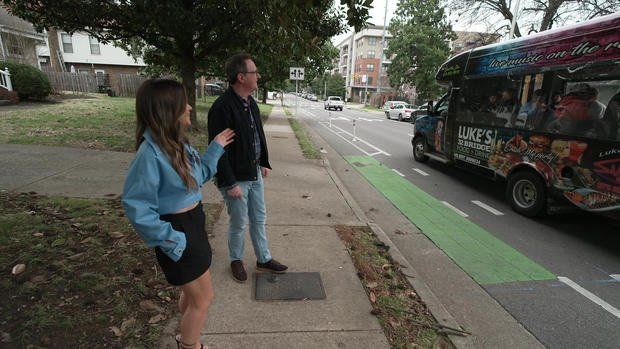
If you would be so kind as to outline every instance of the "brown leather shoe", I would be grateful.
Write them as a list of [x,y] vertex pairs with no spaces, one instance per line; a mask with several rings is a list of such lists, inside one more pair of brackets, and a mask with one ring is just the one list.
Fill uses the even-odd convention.
[[257,260],[257,270],[275,273],[285,273],[288,268],[288,267],[280,263],[274,259],[271,259],[270,261],[263,263],[259,263]]
[[247,279],[247,275],[243,265],[243,262],[240,260],[236,260],[231,262],[231,266],[232,278],[236,281],[242,283],[244,283]]

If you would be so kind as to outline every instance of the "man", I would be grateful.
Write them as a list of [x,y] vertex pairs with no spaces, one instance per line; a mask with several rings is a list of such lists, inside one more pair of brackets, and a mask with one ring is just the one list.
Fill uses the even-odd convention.
[[524,104],[520,109],[513,123],[515,127],[540,130],[551,113],[546,104],[545,103],[545,94],[542,89],[538,89],[533,92],[532,100]]
[[268,246],[265,229],[266,213],[263,178],[268,176],[270,168],[267,146],[258,107],[251,94],[257,87],[257,81],[261,77],[250,55],[241,54],[230,57],[226,62],[225,69],[230,86],[213,104],[208,114],[209,136],[210,141],[222,130],[229,128],[235,131],[235,142],[228,145],[224,154],[219,160],[215,182],[223,196],[230,216],[228,235],[229,254],[233,279],[239,282],[246,282],[247,276],[243,263],[246,219],[250,219],[249,229],[254,251],[257,257],[257,269],[277,273],[284,273],[288,268],[272,258]]

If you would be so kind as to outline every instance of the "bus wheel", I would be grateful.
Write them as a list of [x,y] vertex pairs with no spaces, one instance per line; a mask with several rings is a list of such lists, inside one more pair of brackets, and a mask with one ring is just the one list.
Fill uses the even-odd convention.
[[425,142],[423,137],[419,136],[420,137],[415,138],[413,144],[413,155],[415,160],[419,162],[424,162],[428,161],[428,156],[425,155]]
[[510,176],[507,183],[507,188],[506,195],[514,211],[525,216],[529,217],[542,216],[546,211],[546,192],[544,183],[540,176],[530,171],[519,171]]

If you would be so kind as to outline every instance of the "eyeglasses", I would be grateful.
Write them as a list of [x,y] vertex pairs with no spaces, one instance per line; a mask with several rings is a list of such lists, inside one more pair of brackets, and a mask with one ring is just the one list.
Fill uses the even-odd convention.
[[256,70],[254,71],[245,72],[242,74],[258,74],[260,73]]

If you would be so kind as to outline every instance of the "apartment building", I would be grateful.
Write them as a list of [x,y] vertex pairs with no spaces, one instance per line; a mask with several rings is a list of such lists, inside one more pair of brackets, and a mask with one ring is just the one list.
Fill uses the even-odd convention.
[[388,58],[383,57],[383,66],[381,80],[379,77],[379,68],[382,49],[387,47],[388,40],[392,37],[386,29],[385,34],[386,44],[383,44],[382,39],[384,32],[383,26],[370,26],[358,32],[354,32],[335,46],[339,51],[339,56],[334,62],[334,66],[333,73],[338,72],[345,78],[346,92],[346,98],[350,100],[363,101],[365,91],[376,92],[380,80],[382,91],[390,89],[386,73],[386,66],[391,63]]
[[[358,32],[354,32],[335,46],[339,51],[339,56],[334,62],[333,73],[339,72],[345,78],[346,90],[346,99],[358,101],[363,101],[366,91],[373,93],[377,91],[379,80],[379,68],[382,46],[386,49],[392,36],[386,29],[385,34],[385,46],[382,42],[384,31],[384,26],[370,26]],[[457,39],[449,43],[452,55],[476,47],[498,42],[500,38],[498,34],[456,31]],[[388,65],[392,63],[390,57],[384,57],[380,88],[382,94],[392,94],[396,92],[390,87],[386,71]],[[415,86],[403,86],[401,93],[411,101],[416,101],[417,94]]]

